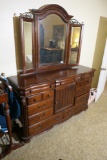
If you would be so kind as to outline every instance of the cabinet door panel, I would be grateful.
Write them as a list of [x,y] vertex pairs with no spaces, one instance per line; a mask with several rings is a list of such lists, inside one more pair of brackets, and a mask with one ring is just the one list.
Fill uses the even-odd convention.
[[56,87],[55,98],[55,113],[56,113],[71,106],[73,106],[74,102],[75,87],[75,83],[71,84],[70,84],[66,86],[63,86],[63,85],[57,88]]

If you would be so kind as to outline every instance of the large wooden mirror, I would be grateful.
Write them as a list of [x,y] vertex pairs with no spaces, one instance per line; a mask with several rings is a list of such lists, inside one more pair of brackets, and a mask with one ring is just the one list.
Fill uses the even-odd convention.
[[22,70],[21,74],[24,75],[38,72],[43,71],[47,71],[51,69],[58,69],[71,66],[78,65],[79,63],[81,44],[82,35],[81,37],[82,30],[82,26],[84,26],[71,18],[74,16],[69,15],[61,6],[51,4],[53,5],[47,5],[42,7],[37,10],[38,9],[31,9],[30,11],[20,15],[19,17],[20,21],[21,44],[22,64]]

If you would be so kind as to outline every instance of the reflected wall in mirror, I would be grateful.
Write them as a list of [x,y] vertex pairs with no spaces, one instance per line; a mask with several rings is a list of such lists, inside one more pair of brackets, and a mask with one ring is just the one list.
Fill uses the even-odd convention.
[[40,45],[39,50],[40,55],[39,59],[40,65],[49,65],[53,63],[54,64],[59,64],[64,63],[65,49],[66,33],[66,29],[67,25],[58,15],[54,14],[51,14],[49,15],[43,19],[39,21],[39,34],[40,36],[39,47]]
[[72,27],[71,33],[70,46],[70,53],[69,58],[70,56],[69,61],[69,63],[73,64],[77,64],[78,63],[79,49],[80,45],[79,47],[80,43],[80,39],[81,27]]
[[33,59],[31,58],[33,58],[32,54],[33,56],[32,51],[32,23],[30,22],[25,22],[24,20],[24,40],[25,54],[25,62],[26,70],[33,68]]

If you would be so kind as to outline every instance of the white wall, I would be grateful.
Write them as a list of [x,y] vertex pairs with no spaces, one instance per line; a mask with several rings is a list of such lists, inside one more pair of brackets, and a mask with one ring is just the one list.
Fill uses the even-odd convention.
[[107,7],[107,1],[105,0],[92,0],[88,1],[84,0],[75,0],[77,1],[71,0],[40,0],[42,1],[35,0],[31,1],[31,0],[22,1],[22,0],[4,0],[0,2],[0,21],[1,19],[0,26],[0,73],[5,72],[7,77],[8,76],[16,74],[16,70],[15,51],[14,39],[13,20],[13,14],[15,13],[18,15],[25,12],[29,9],[35,8],[36,9],[43,5],[48,4],[58,4],[62,6],[70,15],[74,15],[74,19],[75,18],[80,22],[84,22],[84,30],[82,47],[81,54],[80,64],[91,67],[92,65],[95,46],[97,35],[98,26],[99,22],[100,16],[107,17],[107,10],[106,5]]

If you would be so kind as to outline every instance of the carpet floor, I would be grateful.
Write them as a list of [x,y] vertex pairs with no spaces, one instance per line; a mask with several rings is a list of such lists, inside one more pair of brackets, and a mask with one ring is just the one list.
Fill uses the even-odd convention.
[[88,109],[73,117],[65,122],[55,126],[51,129],[39,135],[32,138],[31,142],[16,150],[12,151],[9,155],[4,158],[4,160],[107,160],[107,84],[102,95],[97,102],[93,102],[90,104]]

